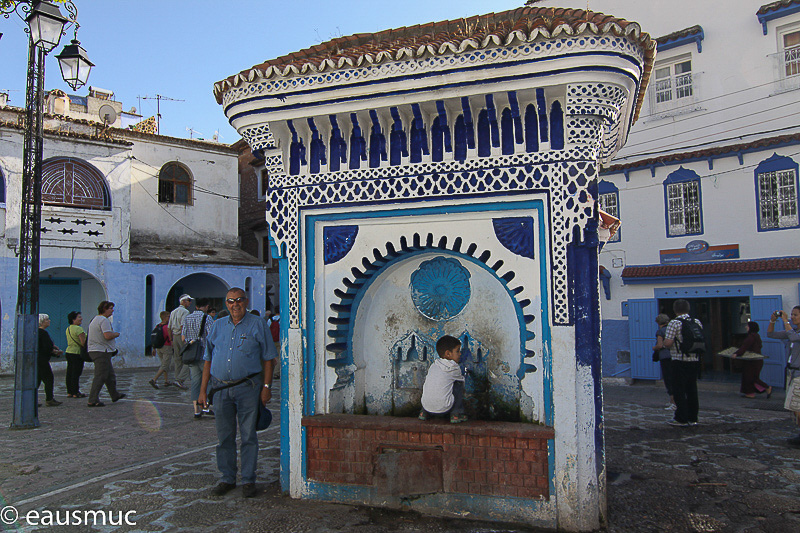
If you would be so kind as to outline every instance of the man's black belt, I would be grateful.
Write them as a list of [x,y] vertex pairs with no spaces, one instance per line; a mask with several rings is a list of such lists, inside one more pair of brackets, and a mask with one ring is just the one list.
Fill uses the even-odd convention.
[[260,372],[256,372],[244,378],[237,380],[229,381],[217,380],[224,384],[223,386],[213,388],[209,391],[208,396],[208,403],[212,403],[213,395],[217,392],[221,390],[239,385],[256,377],[262,374]]

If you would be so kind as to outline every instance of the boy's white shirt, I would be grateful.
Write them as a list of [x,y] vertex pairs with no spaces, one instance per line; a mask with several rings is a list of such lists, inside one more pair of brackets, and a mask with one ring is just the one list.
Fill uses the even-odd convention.
[[464,381],[464,377],[461,371],[459,364],[454,361],[446,359],[438,358],[434,362],[429,368],[423,388],[423,391],[421,400],[423,408],[430,413],[442,413],[446,412],[452,408],[454,401],[452,389],[454,381]]

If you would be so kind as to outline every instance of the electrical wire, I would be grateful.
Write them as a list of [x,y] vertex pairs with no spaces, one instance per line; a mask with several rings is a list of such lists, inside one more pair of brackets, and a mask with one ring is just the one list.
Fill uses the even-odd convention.
[[230,246],[227,244],[216,240],[208,236],[198,232],[183,222],[178,218],[167,210],[161,203],[157,201],[143,185],[138,179],[136,182],[145,192],[156,205],[160,208],[168,215],[181,225],[193,233],[209,241],[229,249]]
[[[746,165],[742,165],[732,169],[703,175],[697,175],[701,180],[713,178],[716,178],[722,175],[757,167],[760,163]],[[630,187],[625,187],[623,190],[627,191],[638,190],[656,187],[663,187],[663,182]],[[787,157],[790,157],[800,155],[800,151],[789,153]],[[616,174],[621,173],[621,171],[613,173]]]
[[[774,85],[776,81],[770,81],[765,83],[726,93],[704,99],[696,100],[690,103],[672,108],[670,111],[673,111],[692,107],[704,103],[738,94],[762,87]],[[708,110],[704,115],[730,109],[762,100],[762,97],[751,100],[716,110]],[[694,116],[676,120],[669,123],[654,125],[639,131],[646,131],[654,129],[686,120],[702,115],[692,115]],[[658,113],[651,113],[647,115],[640,115],[639,119],[656,116],[659,116]]]
[[707,146],[730,141],[741,140],[748,137],[799,129],[800,125],[795,125],[769,130],[744,134],[738,136],[725,138],[692,145],[683,146],[675,148],[667,148],[649,152],[645,152],[625,156],[613,159],[616,165],[618,160],[623,160],[635,157],[641,157],[653,155],[667,155],[666,152],[678,150],[686,150],[694,148],[699,148]]
[[[786,104],[769,108],[752,113],[738,116],[733,118],[696,127],[691,129],[692,132],[718,126],[718,125],[762,114],[766,112],[788,107]],[[664,136],[655,138],[627,145],[626,147],[638,146],[652,143],[656,141],[674,138],[677,134],[671,134]],[[771,122],[775,119],[748,124],[750,126]],[[791,117],[800,114],[800,111],[783,116],[781,118]],[[726,133],[741,128],[732,128],[734,129],[725,130],[716,133]],[[691,139],[687,139],[680,142],[685,142],[695,140],[702,137],[698,137]],[[634,135],[638,133],[632,131],[630,135]],[[637,154],[626,156],[627,157],[637,156]],[[667,147],[660,147],[661,151]],[[672,145],[676,145],[680,143],[672,143]],[[667,146],[672,146],[668,144]]]
[[[241,197],[220,193],[201,187],[194,183],[193,186],[193,190],[201,192],[205,194],[221,197],[230,200],[240,201]],[[160,173],[161,169],[141,160],[131,154],[129,158],[138,162]],[[140,169],[144,173],[148,176],[158,178],[160,174],[156,173],[149,173]]]

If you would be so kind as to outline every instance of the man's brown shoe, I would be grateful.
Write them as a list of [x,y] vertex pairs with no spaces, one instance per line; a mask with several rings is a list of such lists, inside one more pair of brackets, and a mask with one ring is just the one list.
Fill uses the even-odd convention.
[[235,488],[237,484],[232,484],[224,482],[221,482],[211,490],[211,495],[216,496],[223,496]]
[[248,498],[252,498],[257,495],[257,491],[256,487],[254,483],[250,483],[242,485],[242,491],[243,497]]

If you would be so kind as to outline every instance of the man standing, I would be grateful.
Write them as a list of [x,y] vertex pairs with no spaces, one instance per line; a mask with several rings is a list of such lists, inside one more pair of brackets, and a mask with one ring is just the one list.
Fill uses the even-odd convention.
[[[206,340],[211,330],[213,319],[207,313],[210,303],[209,298],[198,298],[195,311],[190,313],[183,319],[182,330],[182,340],[186,345],[194,341],[201,343],[201,354],[205,353]],[[213,416],[213,411],[206,409],[197,401],[199,396],[204,362],[202,358],[183,364],[189,369],[191,384],[190,394],[194,409],[194,418],[199,419],[205,414]],[[188,351],[195,351],[191,347]]]
[[179,299],[180,305],[171,312],[168,323],[168,327],[172,333],[173,345],[173,360],[175,381],[174,383],[177,387],[185,390],[187,388],[183,383],[188,374],[188,367],[184,369],[181,354],[186,343],[181,339],[181,334],[183,320],[189,313],[188,308],[193,300],[191,296],[187,294],[182,294]]
[[226,295],[226,304],[230,315],[216,320],[208,338],[198,403],[207,407],[206,391],[210,381],[212,389],[217,389],[213,399],[216,411],[216,428],[219,443],[216,448],[217,465],[222,477],[221,481],[212,491],[212,495],[221,496],[236,487],[237,467],[236,436],[238,423],[241,439],[240,445],[242,490],[243,496],[248,498],[256,496],[255,486],[258,446],[256,425],[259,409],[258,401],[264,404],[270,401],[273,371],[277,353],[269,331],[264,320],[247,312],[248,300],[243,289],[231,288]]
[[664,346],[670,349],[672,376],[672,386],[676,408],[673,419],[667,422],[671,425],[686,427],[697,425],[699,407],[697,385],[699,358],[698,353],[685,352],[680,348],[684,340],[682,330],[684,321],[693,321],[702,328],[702,322],[689,316],[690,304],[686,299],[678,299],[673,304],[673,310],[676,316],[667,326]]

